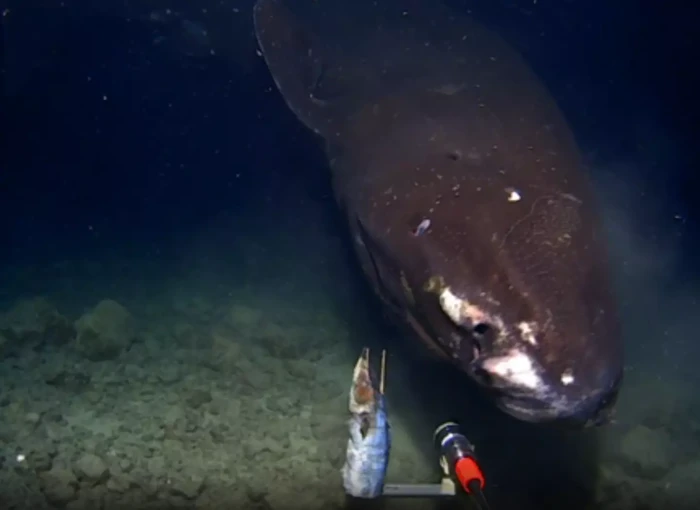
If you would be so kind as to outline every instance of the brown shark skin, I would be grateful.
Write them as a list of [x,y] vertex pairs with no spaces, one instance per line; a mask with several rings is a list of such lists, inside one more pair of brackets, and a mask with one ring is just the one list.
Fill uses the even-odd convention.
[[[578,427],[606,422],[621,383],[623,358],[621,333],[608,273],[606,248],[592,190],[571,130],[550,94],[519,56],[494,35],[474,24],[472,50],[459,72],[460,81],[444,81],[437,87],[413,80],[342,115],[332,114],[326,124],[312,121],[303,112],[298,116],[326,139],[337,198],[348,217],[361,265],[382,300],[415,330],[419,338],[496,392],[500,405],[510,414],[527,421],[569,420]],[[496,377],[483,378],[483,362],[507,354],[516,348],[537,361],[548,395],[534,398]],[[458,327],[442,311],[435,291],[428,283],[435,278],[491,317],[498,317],[506,327],[482,336],[473,334],[474,322]],[[517,326],[523,323],[534,324],[534,340],[528,342]],[[574,383],[563,384],[562,373],[575,373]],[[313,98],[313,84],[308,84],[308,95]]]
[[[497,109],[482,98],[462,93],[457,97],[425,92],[418,97],[395,96],[376,103],[352,118],[342,141],[346,157],[336,159],[333,166],[339,198],[352,225],[360,221],[367,237],[380,240],[384,254],[370,261],[360,244],[357,251],[370,278],[376,278],[377,264],[385,274],[383,280],[396,281],[402,272],[412,288],[415,305],[402,301],[403,311],[417,318],[418,324],[430,324],[429,334],[447,355],[467,367],[473,360],[473,348],[456,348],[449,341],[455,326],[443,315],[434,293],[423,290],[424,283],[433,275],[440,275],[476,303],[499,314],[509,325],[529,321],[543,324],[537,339],[537,356],[550,373],[559,373],[574,367],[580,378],[586,376],[591,398],[598,391],[608,391],[610,372],[619,373],[622,362],[619,325],[609,280],[602,232],[597,218],[590,186],[581,171],[580,157],[561,114],[530,122],[512,105]],[[431,223],[424,235],[414,236],[415,228],[425,218]],[[464,117],[480,127],[472,132],[464,129]],[[516,203],[508,200],[513,190],[522,197]]]

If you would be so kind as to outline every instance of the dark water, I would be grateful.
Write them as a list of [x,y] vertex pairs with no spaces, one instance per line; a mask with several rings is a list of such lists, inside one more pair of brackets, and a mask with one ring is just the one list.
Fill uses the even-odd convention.
[[[0,195],[0,508],[266,508],[338,508],[344,504],[339,476],[346,440],[347,392],[352,365],[362,345],[390,348],[388,388],[395,437],[388,479],[393,482],[433,482],[440,477],[430,434],[442,420],[457,419],[476,446],[488,481],[487,494],[493,509],[594,509],[697,508],[700,504],[700,430],[698,316],[697,96],[695,24],[690,7],[634,2],[448,2],[456,11],[471,11],[519,48],[545,80],[572,122],[602,198],[626,332],[627,376],[615,424],[599,431],[565,432],[519,423],[499,413],[460,375],[426,358],[392,327],[366,285],[351,253],[348,233],[333,199],[323,149],[286,108],[254,46],[250,1],[70,4],[33,0],[3,5]],[[431,501],[385,501],[386,508],[437,508]],[[105,333],[98,342],[76,334],[88,324]],[[469,501],[440,503],[440,507],[469,508]]]

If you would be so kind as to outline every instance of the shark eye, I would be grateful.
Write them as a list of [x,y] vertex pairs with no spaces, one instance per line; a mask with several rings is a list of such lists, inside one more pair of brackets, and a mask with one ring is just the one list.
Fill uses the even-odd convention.
[[471,334],[474,346],[480,353],[492,347],[495,341],[498,332],[495,326],[486,322],[480,322],[471,327]]
[[483,337],[487,335],[492,328],[489,324],[485,323],[481,322],[483,323],[477,323],[473,328],[473,333],[474,333],[476,337]]
[[484,336],[488,331],[489,327],[486,323],[477,323],[472,329],[472,333],[473,355],[476,360],[481,354],[483,349],[482,340]]

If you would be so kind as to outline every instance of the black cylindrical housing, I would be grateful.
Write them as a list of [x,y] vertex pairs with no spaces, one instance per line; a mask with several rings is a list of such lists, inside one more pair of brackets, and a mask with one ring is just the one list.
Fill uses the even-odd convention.
[[[437,447],[445,458],[449,469],[453,470],[459,460],[463,458],[474,458],[474,447],[462,433],[458,424],[453,422],[446,422],[438,427],[434,434],[434,440]],[[454,477],[454,472],[449,473]]]

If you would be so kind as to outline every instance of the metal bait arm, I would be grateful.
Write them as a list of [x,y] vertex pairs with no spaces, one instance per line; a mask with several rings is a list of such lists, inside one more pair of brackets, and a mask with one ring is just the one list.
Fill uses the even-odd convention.
[[[442,482],[434,484],[383,484],[390,449],[389,429],[386,425],[386,437],[381,441],[382,451],[372,448],[373,455],[380,455],[383,460],[379,463],[385,467],[380,471],[352,462],[356,455],[349,456],[346,464],[355,475],[372,477],[372,485],[378,488],[368,492],[362,487],[358,489],[351,476],[343,475],[350,480],[346,486],[346,493],[351,494],[372,494],[364,497],[375,498],[379,496],[390,497],[433,498],[454,497],[464,493],[471,497],[479,510],[489,510],[483,491],[485,480],[476,458],[473,446],[459,429],[459,425],[453,422],[446,422],[436,429],[433,439],[440,453],[440,463],[443,473]],[[383,413],[384,423],[387,424],[384,406],[378,411],[375,407],[375,396],[369,370],[369,348],[364,348],[355,368],[351,392],[350,409],[355,416],[361,416],[371,410]],[[378,398],[384,399],[386,368],[386,351],[382,351]],[[369,443],[362,446],[368,453],[370,448]]]
[[472,497],[479,510],[491,510],[483,493],[485,482],[483,474],[476,460],[473,446],[461,432],[458,425],[453,422],[446,422],[438,427],[434,434],[434,440],[440,452],[440,463],[443,473],[442,481],[438,484],[387,484],[384,488],[383,495],[387,497],[415,497],[428,498],[451,497],[458,495],[457,484],[468,495]]

